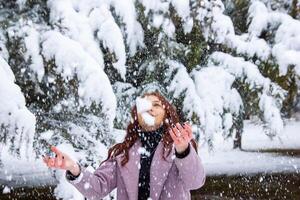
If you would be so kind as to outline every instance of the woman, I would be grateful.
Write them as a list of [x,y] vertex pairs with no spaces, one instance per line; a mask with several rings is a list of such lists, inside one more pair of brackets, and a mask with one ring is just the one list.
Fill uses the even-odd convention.
[[127,128],[127,133],[123,142],[115,145],[108,150],[108,158],[100,164],[100,165],[93,174],[75,162],[67,155],[63,153],[53,146],[51,150],[56,154],[55,158],[48,157],[44,157],[44,161],[48,167],[67,170],[66,175],[67,180],[79,190],[83,195],[89,199],[100,199],[106,196],[115,188],[117,188],[117,200],[124,200],[163,200],[167,199],[180,200],[187,200],[191,199],[190,190],[198,189],[205,183],[205,173],[200,158],[197,154],[197,148],[195,140],[193,139],[191,126],[187,123],[179,124],[179,119],[175,110],[169,102],[161,95],[157,92],[148,93],[137,99],[137,103],[133,108],[131,113],[132,119]]

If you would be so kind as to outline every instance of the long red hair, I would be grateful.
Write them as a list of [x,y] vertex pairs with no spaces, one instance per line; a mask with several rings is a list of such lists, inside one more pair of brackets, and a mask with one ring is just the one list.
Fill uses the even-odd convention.
[[[129,160],[129,150],[134,144],[138,138],[138,130],[142,130],[138,122],[138,116],[137,112],[136,105],[134,105],[131,111],[131,115],[132,119],[128,126],[125,138],[123,142],[118,143],[111,147],[108,151],[108,157],[104,162],[109,159],[117,156],[123,152],[123,159],[121,163],[123,167]],[[161,102],[165,110],[165,116],[163,122],[163,131],[164,133],[162,138],[163,146],[164,146],[162,155],[165,160],[164,154],[167,150],[169,156],[172,149],[173,140],[169,134],[168,131],[172,124],[175,124],[179,122],[179,117],[177,113],[175,108],[158,92],[149,92],[151,93],[146,93],[141,97],[152,96],[156,96]],[[197,152],[197,144],[193,138],[191,142]]]

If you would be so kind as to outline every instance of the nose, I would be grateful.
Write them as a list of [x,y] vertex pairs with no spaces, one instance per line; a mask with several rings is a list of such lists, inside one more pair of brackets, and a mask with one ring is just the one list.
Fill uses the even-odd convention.
[[152,107],[151,108],[148,112],[149,114],[153,116],[154,115],[154,111]]

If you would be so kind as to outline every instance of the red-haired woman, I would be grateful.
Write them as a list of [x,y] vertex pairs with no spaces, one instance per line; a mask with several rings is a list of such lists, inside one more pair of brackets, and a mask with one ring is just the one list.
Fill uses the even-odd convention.
[[162,95],[157,92],[151,92],[137,98],[136,104],[132,110],[132,119],[127,128],[127,133],[123,142],[115,145],[109,149],[108,158],[100,164],[100,165],[93,174],[76,163],[67,155],[63,153],[53,146],[51,149],[56,155],[55,157],[44,157],[44,161],[48,167],[62,169],[66,170],[66,178],[72,184],[88,199],[101,199],[110,193],[113,189],[117,188],[117,200],[163,200],[167,199],[178,200],[187,200],[191,199],[190,190],[198,189],[205,183],[205,175],[201,160],[197,153],[197,148],[195,140],[193,138],[191,126],[188,123],[180,124],[178,116],[174,108]]

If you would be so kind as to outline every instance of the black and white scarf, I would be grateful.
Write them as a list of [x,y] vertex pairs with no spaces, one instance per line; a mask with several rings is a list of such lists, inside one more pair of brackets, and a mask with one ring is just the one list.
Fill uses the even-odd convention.
[[150,170],[151,164],[156,148],[160,141],[163,135],[163,126],[153,131],[151,131],[145,132],[146,131],[139,132],[139,137],[142,144],[142,146],[146,152],[146,153],[141,152],[140,161],[139,182],[138,187],[138,200],[148,200],[146,199],[150,197]]

